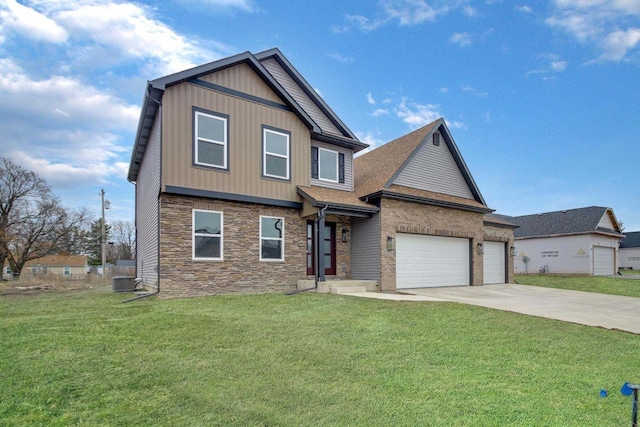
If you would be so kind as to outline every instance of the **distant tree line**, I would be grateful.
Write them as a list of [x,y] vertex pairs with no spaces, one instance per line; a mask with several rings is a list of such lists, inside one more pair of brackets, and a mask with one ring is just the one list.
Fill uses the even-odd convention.
[[[0,269],[8,262],[13,274],[20,274],[26,262],[55,254],[88,255],[90,264],[98,266],[101,262],[102,219],[91,220],[92,214],[88,208],[69,209],[64,207],[59,199],[53,195],[50,187],[39,175],[19,165],[4,157],[0,157]],[[135,230],[132,224],[126,221],[116,221],[111,224],[105,224],[107,262],[114,262],[118,259],[133,259],[135,240]]]

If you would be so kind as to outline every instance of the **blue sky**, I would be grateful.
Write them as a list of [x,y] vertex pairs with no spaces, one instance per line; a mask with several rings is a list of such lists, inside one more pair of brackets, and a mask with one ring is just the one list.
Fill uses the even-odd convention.
[[254,0],[174,0],[137,2],[77,0],[54,1],[0,0],[0,154],[41,174],[66,206],[87,206],[99,214],[101,187],[113,204],[107,220],[133,220],[135,187],[125,180],[146,81],[244,51],[257,52],[277,46],[360,139],[376,147],[443,116],[488,205],[502,214],[517,215],[596,205],[612,207],[629,232],[640,228],[640,0],[469,1],[459,0],[306,1]]

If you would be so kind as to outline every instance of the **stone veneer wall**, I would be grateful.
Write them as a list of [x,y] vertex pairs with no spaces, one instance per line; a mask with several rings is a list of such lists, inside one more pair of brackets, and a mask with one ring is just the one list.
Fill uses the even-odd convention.
[[[306,220],[301,218],[298,210],[263,205],[186,197],[162,194],[161,198],[160,217],[160,297],[182,297],[226,294],[284,292],[295,290],[298,280],[306,277]],[[203,209],[223,212],[223,261],[193,261],[192,256],[192,209]],[[259,261],[259,221],[260,215],[285,217],[284,235],[285,239],[285,261]]]
[[[381,203],[381,290],[396,290],[396,251],[387,251],[387,235],[395,238],[396,232],[453,237],[459,237],[472,239],[472,248],[475,248],[477,243],[482,242],[484,237],[483,228],[483,214],[455,209],[432,206],[392,199],[382,198]],[[472,249],[472,285],[483,285],[483,258]]]
[[509,255],[509,248],[514,246],[514,228],[505,228],[486,225],[484,227],[484,241],[492,241],[507,242],[507,252],[508,274],[506,278],[507,283],[514,283],[514,257]]

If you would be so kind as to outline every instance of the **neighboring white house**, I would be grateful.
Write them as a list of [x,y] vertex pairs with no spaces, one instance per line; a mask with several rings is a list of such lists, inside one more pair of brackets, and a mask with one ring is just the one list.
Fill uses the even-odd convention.
[[515,261],[515,274],[534,273],[602,275],[612,275],[617,273],[619,241],[625,237],[621,232],[618,222],[611,208],[596,206],[514,217],[502,217],[518,226],[515,230],[515,246],[517,253]]
[[640,231],[632,232],[625,233],[625,237],[620,244],[619,253],[619,262],[618,264],[620,268],[624,268],[636,270],[640,270]]

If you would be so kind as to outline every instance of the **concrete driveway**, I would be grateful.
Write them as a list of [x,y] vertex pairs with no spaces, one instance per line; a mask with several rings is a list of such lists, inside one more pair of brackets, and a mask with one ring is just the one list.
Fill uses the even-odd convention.
[[640,335],[640,298],[608,295],[593,293],[511,284],[493,285],[437,288],[403,289],[404,293],[431,298],[474,305],[581,324],[625,331]]

